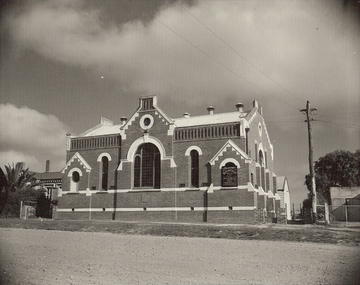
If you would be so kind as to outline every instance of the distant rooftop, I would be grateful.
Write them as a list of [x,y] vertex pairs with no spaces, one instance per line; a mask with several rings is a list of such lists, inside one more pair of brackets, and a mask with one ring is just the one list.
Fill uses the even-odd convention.
[[38,180],[49,180],[62,179],[63,175],[61,172],[45,172],[41,173],[37,173],[33,176]]

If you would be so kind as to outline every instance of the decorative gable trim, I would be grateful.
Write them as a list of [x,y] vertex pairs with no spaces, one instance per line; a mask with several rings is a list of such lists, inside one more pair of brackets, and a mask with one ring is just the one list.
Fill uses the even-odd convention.
[[236,145],[233,141],[229,139],[220,150],[216,153],[214,157],[209,161],[210,165],[215,165],[216,161],[218,161],[221,156],[230,148],[230,151],[232,151],[236,152],[236,155],[238,155],[243,159],[245,160],[245,163],[250,163],[251,161],[251,160],[247,154]]
[[63,170],[62,169],[61,173],[65,173],[65,172],[69,167],[75,160],[76,159],[84,169],[87,172],[91,172],[92,168],[90,166],[86,161],[80,154],[79,152],[76,152],[72,157],[67,163]]
[[[157,107],[157,100],[156,96],[146,96],[148,97],[144,97],[140,98],[140,102],[139,106],[135,112],[131,117],[125,124],[125,125],[120,128],[120,134],[123,140],[127,139],[126,138],[126,130],[130,127],[137,117],[141,116],[140,115],[139,113],[150,112],[154,112],[155,117],[156,116],[163,122],[168,126],[169,126],[168,135],[172,135],[174,131],[174,120],[172,119],[164,113],[161,109]],[[151,99],[152,97],[153,102],[151,108],[148,108],[144,109],[143,106],[143,101],[141,100]]]
[[162,111],[157,107],[155,105],[155,115],[159,117],[162,121],[163,123],[164,121],[166,125],[169,125],[174,123],[175,122]]
[[125,130],[127,130],[132,124],[139,115],[138,111],[141,109],[139,107],[127,122],[126,122],[124,126],[120,127],[120,133],[122,140],[125,140],[126,138]]
[[255,118],[257,114],[257,108],[253,108],[255,109],[252,109],[250,113],[247,115],[247,119],[250,125]]

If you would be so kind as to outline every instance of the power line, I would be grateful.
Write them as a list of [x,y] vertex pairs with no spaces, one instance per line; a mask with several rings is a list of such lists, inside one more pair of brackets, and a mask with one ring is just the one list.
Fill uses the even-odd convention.
[[249,60],[242,55],[230,45],[207,26],[182,5],[181,6],[180,2],[177,2],[178,5],[182,7],[185,11],[197,21],[211,33],[218,39],[228,47],[239,56],[247,62],[258,71],[278,86],[287,92],[295,98],[302,102],[303,100],[294,95],[294,94],[279,84],[271,78],[265,73],[256,66]]
[[280,115],[270,116],[266,116],[265,115],[266,119],[273,118],[281,118],[286,117],[299,116],[299,114],[287,114],[285,115]]
[[349,115],[355,114],[359,114],[360,112],[360,111],[355,111],[353,112],[346,112],[348,113],[341,115],[343,116],[339,116],[339,114],[317,114],[317,116],[325,117],[329,117],[333,118],[337,117],[342,118],[347,118],[351,117]]
[[316,120],[316,121],[325,123],[338,126],[347,127],[349,128],[360,129],[360,125],[351,124],[339,122],[330,121],[320,120]]
[[303,121],[283,121],[271,122],[267,121],[266,124],[274,124],[289,123],[303,123]]
[[229,68],[219,61],[204,51],[188,40],[172,29],[164,23],[158,19],[156,19],[157,21],[176,35],[182,39],[202,53],[227,70],[235,75],[245,81],[249,84],[266,94],[283,103],[294,108],[296,108],[296,107],[280,99],[269,93],[257,86],[252,83],[234,71]]

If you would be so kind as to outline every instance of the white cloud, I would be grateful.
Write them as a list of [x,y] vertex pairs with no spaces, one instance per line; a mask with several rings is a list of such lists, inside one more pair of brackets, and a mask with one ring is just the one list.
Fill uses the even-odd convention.
[[25,163],[27,167],[34,171],[44,171],[46,159],[51,161],[51,171],[58,171],[64,166],[66,145],[66,126],[61,122],[55,116],[42,114],[35,110],[30,109],[26,107],[17,107],[11,104],[1,104],[0,107],[0,151],[1,155],[0,162],[1,166],[14,163],[21,161]]
[[[98,70],[99,74],[112,78],[120,83],[121,87],[136,93],[142,92],[146,94],[157,93],[175,97],[180,95],[186,98],[216,97],[220,94],[237,94],[257,93],[257,99],[270,97],[241,78],[246,79],[259,88],[284,101],[298,104],[300,102],[277,86],[217,38],[180,6],[175,4],[162,9],[153,21],[146,25],[139,21],[128,22],[118,26],[104,22],[105,18],[99,10],[84,8],[87,6],[65,1],[60,2],[42,2],[11,18],[10,23],[11,33],[17,43],[30,48],[48,58],[68,64],[77,65]],[[355,41],[345,33],[336,29],[338,22],[314,10],[309,3],[302,9],[298,1],[201,1],[196,5],[185,9],[206,25],[239,53],[274,80],[301,98],[310,97],[316,102],[322,102],[329,97],[342,93],[345,98],[356,100],[359,88],[359,51]],[[335,103],[328,99],[325,104]],[[322,22],[321,17],[327,20]]]

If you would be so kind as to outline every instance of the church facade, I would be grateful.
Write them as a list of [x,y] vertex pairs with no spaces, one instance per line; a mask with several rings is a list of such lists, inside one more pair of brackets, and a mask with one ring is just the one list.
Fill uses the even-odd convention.
[[58,205],[56,217],[62,219],[111,219],[127,221],[137,220],[230,223],[248,223],[265,222],[280,216],[280,198],[276,191],[276,176],[273,169],[274,153],[259,103],[254,101],[251,110],[244,111],[243,104],[237,104],[233,112],[216,114],[213,107],[209,107],[207,115],[191,116],[186,112],[182,118],[172,119],[158,107],[156,95],[139,98],[139,106],[130,119],[121,118],[121,124],[116,125],[102,117],[100,124],[78,136],[68,136],[66,165],[62,171],[63,175],[62,189],[58,193]]

